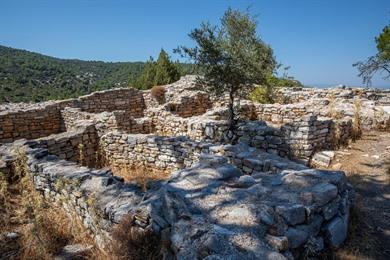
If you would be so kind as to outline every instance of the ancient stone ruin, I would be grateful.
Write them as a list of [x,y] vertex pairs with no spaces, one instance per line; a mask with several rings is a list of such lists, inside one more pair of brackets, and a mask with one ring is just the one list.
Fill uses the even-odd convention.
[[[107,90],[74,99],[33,104],[9,104],[0,107],[0,171],[12,175],[13,149],[23,147],[28,158],[28,163],[36,188],[50,201],[61,202],[65,210],[75,212],[102,248],[109,239],[112,227],[128,214],[133,218],[129,225],[145,230],[150,230],[169,243],[165,256],[183,259],[292,259],[304,251],[319,252],[329,247],[338,247],[346,239],[353,189],[347,182],[343,172],[316,169],[309,166],[326,164],[330,159],[330,152],[353,138],[357,122],[360,130],[380,129],[385,130],[390,128],[390,91],[339,88],[323,90],[313,89],[284,89],[279,92],[289,104],[274,104],[264,105],[241,99],[239,106],[241,119],[234,133],[228,130],[226,101],[197,89],[194,76],[186,76],[173,84],[164,86],[166,91],[164,100],[154,98],[150,92],[128,88]],[[131,175],[133,171],[141,172],[142,178],[146,179],[157,172],[165,178],[152,179],[143,185]]]

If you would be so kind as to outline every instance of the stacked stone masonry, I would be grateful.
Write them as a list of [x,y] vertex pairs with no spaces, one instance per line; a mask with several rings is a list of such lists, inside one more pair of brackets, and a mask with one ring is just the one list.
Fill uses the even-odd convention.
[[66,130],[61,112],[67,107],[79,108],[82,111],[93,113],[98,113],[106,111],[110,111],[123,110],[133,117],[138,118],[143,116],[145,105],[142,92],[134,89],[118,89],[92,93],[92,94],[75,99],[52,102],[52,101],[34,105],[28,105],[22,104],[18,105],[7,105],[0,107],[0,143],[6,143],[22,138],[33,139],[58,133]]
[[[227,259],[286,259],[299,258],[308,246],[317,253],[328,247],[339,247],[346,238],[353,189],[347,182],[343,172],[310,169],[307,165],[315,152],[334,149],[349,142],[353,134],[357,113],[360,126],[364,130],[377,129],[388,131],[390,123],[389,91],[339,88],[326,90],[298,89],[279,90],[282,94],[290,97],[291,104],[258,104],[245,99],[239,102],[240,120],[235,131],[228,130],[226,99],[212,96],[198,89],[194,76],[186,76],[177,82],[165,86],[165,98],[157,100],[147,91],[131,89],[115,89],[98,92],[75,99],[34,104],[11,104],[0,106],[0,171],[12,175],[12,163],[15,159],[12,150],[21,147],[25,150],[31,174],[37,189],[50,201],[61,202],[65,210],[76,212],[101,247],[110,239],[110,230],[126,213],[134,217],[133,225],[168,237],[170,244],[166,257],[181,259]],[[121,176],[115,176],[109,168],[130,168],[138,165],[168,173],[168,179],[155,182],[144,191],[136,182],[126,183]]]

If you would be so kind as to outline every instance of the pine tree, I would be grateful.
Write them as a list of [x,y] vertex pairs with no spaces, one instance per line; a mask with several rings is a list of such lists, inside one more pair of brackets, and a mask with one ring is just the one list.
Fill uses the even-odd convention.
[[167,53],[166,53],[164,49],[161,49],[158,60],[157,59],[156,69],[156,73],[154,81],[154,85],[162,85],[171,83],[177,81],[180,77],[179,69],[178,69],[177,65],[171,62],[169,57]]
[[165,50],[161,49],[158,59],[155,62],[151,56],[150,60],[146,64],[143,71],[141,75],[133,84],[134,87],[141,89],[148,89],[152,87],[152,86],[168,84],[177,81],[180,77],[180,72],[178,67],[176,63],[171,62],[169,57]]

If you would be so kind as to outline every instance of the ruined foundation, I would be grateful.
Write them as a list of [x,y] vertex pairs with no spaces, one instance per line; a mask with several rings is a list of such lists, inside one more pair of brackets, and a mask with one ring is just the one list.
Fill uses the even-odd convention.
[[[361,101],[360,122],[363,130],[377,129],[388,130],[390,125],[390,92],[382,91],[341,89],[327,90],[281,90],[282,94],[290,97],[290,104],[261,105],[245,100],[240,103],[240,121],[236,132],[228,131],[226,101],[212,97],[196,88],[194,76],[186,76],[176,83],[166,86],[165,103],[153,98],[149,92],[132,89],[115,89],[98,92],[76,99],[35,104],[9,105],[0,108],[0,171],[12,175],[13,148],[24,147],[35,186],[48,200],[61,202],[65,210],[75,211],[101,247],[110,239],[110,230],[125,215],[130,214],[136,227],[150,230],[169,240],[168,255],[182,259],[206,258],[211,259],[290,259],[298,256],[307,249],[317,253],[328,247],[339,247],[346,238],[353,191],[343,172],[309,168],[315,154],[324,150],[333,150],[352,139],[354,114],[353,105],[357,97]],[[126,177],[113,169],[134,169],[135,166],[166,173],[166,179],[152,181],[144,189],[135,181],[125,182]]]

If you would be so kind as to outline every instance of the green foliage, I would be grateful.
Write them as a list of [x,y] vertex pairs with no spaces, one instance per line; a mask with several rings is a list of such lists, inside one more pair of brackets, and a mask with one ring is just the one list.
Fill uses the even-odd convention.
[[303,85],[298,81],[291,78],[277,77],[273,75],[268,75],[266,78],[266,84],[261,86],[257,86],[251,91],[249,95],[249,99],[253,101],[265,104],[277,102],[283,102],[283,97],[279,97],[275,91],[278,88],[302,87]]
[[269,85],[274,88],[286,88],[299,87],[303,87],[302,83],[290,77],[288,78],[281,77],[277,77],[273,75],[271,75],[267,77],[268,86]]
[[139,62],[122,62],[110,63],[95,61],[68,60],[55,58],[31,52],[0,46],[0,103],[5,102],[38,102],[53,99],[62,99],[80,96],[94,91],[121,86],[127,86],[130,77],[135,77],[140,75],[145,63]]
[[148,89],[152,87],[152,86],[169,84],[174,82],[178,80],[182,74],[179,68],[180,64],[171,62],[169,57],[167,53],[162,49],[161,50],[159,56],[156,62],[154,61],[152,57],[147,62],[142,73],[139,78],[135,79],[130,85],[140,89]]
[[171,62],[167,53],[162,49],[159,55],[156,65],[155,85],[163,85],[171,83],[177,81],[180,77],[179,69],[178,68],[177,64]]
[[377,46],[378,53],[381,58],[381,59],[390,61],[390,25],[384,27],[381,34],[377,37],[375,39]]
[[255,102],[266,104],[271,103],[273,103],[273,100],[271,95],[269,94],[273,93],[268,89],[265,87],[260,86],[256,86],[250,93],[249,95],[249,99]]
[[[112,62],[88,61],[61,59],[51,57],[27,51],[0,46],[0,103],[9,102],[37,102],[55,99],[64,99],[76,97],[100,90],[116,87],[123,87],[127,86],[141,75],[145,67],[150,66],[150,63],[138,62]],[[190,72],[191,65],[187,64],[173,64],[180,68],[178,73],[183,74]],[[172,73],[172,68],[168,65],[165,60],[161,60],[162,67],[168,71],[167,74],[172,76],[168,79],[177,78],[176,74]],[[165,77],[165,71],[161,77]]]
[[375,55],[370,57],[365,61],[358,62],[353,64],[359,71],[359,77],[362,77],[364,83],[370,86],[373,75],[379,72],[385,75],[384,79],[390,79],[390,25],[384,27],[381,34],[377,37],[375,39],[377,46],[378,53]]
[[256,19],[247,12],[242,12],[238,10],[233,10],[229,8],[221,19],[221,26],[213,26],[208,23],[202,23],[200,27],[192,30],[189,37],[196,42],[196,47],[190,48],[181,46],[176,50],[181,54],[188,57],[193,60],[197,68],[201,68],[203,76],[198,78],[198,83],[207,89],[212,91],[218,95],[229,94],[229,118],[231,130],[234,128],[236,119],[235,117],[234,102],[235,98],[240,98],[244,93],[248,93],[254,86],[254,84],[266,84],[266,76],[272,73],[276,65],[273,55],[272,49],[262,41],[256,33],[257,25]]

